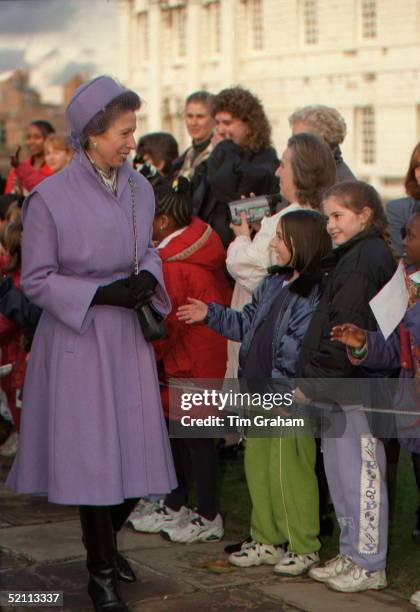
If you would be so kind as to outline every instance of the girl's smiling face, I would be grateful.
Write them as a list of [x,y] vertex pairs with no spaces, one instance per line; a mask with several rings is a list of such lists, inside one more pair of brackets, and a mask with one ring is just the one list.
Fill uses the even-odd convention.
[[323,211],[327,221],[327,230],[331,238],[334,245],[337,246],[345,243],[365,229],[368,225],[372,212],[370,208],[366,206],[358,213],[342,205],[341,199],[335,196],[331,196],[323,201]]
[[292,259],[292,254],[286,245],[284,241],[282,228],[280,220],[277,226],[276,234],[272,241],[271,240],[270,246],[273,250],[276,256],[277,261],[278,265],[283,267],[289,265]]

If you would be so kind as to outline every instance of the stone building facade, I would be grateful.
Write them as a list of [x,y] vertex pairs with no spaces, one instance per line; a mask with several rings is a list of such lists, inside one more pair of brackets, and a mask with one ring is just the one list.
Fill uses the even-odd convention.
[[41,119],[46,120],[53,124],[57,130],[64,130],[64,124],[63,107],[50,104],[43,103],[38,92],[29,85],[29,76],[25,71],[17,70],[2,75],[0,79],[0,152],[6,153],[11,151],[19,144],[23,144],[26,126],[33,120]]
[[298,107],[317,102],[335,106],[347,120],[348,134],[343,149],[345,159],[359,177],[371,181],[386,198],[400,194],[411,151],[420,138],[420,2],[416,0],[244,0],[119,0],[119,18],[121,53],[121,70],[118,76],[128,85],[139,92],[144,100],[142,115],[144,121],[142,131],[169,130],[177,137],[182,148],[188,142],[182,119],[185,95],[203,87],[215,93],[224,87],[240,84],[254,91],[261,97],[273,126],[273,142],[281,154],[289,134],[288,116]]

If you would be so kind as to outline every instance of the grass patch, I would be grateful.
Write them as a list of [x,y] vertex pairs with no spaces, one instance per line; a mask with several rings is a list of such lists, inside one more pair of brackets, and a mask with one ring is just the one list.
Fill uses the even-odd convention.
[[[397,505],[394,522],[389,531],[389,546],[387,572],[389,587],[407,598],[420,587],[420,541],[412,539],[412,533],[415,523],[415,511],[420,503],[409,453],[402,450],[399,464]],[[242,462],[224,464],[220,466],[219,490],[221,511],[225,517],[225,538],[238,541],[249,534],[249,524],[251,507]],[[323,560],[330,558],[338,552],[338,528],[337,526],[334,535],[323,539],[322,546],[320,553]]]

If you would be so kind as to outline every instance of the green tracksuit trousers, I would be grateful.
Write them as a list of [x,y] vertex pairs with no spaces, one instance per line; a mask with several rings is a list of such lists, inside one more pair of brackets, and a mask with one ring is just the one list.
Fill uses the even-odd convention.
[[288,550],[298,554],[309,554],[320,549],[319,532],[319,513],[318,486],[315,470],[316,447],[314,439],[310,437],[276,437],[274,438],[248,438],[246,443],[245,458],[245,472],[252,502],[251,531],[252,538],[261,543],[279,545],[289,541]]

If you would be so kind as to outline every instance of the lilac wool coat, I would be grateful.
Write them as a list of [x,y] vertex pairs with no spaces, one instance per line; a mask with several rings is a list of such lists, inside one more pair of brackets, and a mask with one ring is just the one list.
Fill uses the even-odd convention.
[[132,274],[133,269],[134,243],[129,176],[133,178],[137,217],[139,268],[150,271],[159,281],[153,304],[163,315],[170,311],[170,302],[164,286],[160,257],[151,245],[151,229],[154,216],[154,201],[152,189],[147,180],[133,170],[127,162],[118,171],[118,191],[116,197],[103,185],[84,153],[78,153],[66,169],[40,183],[24,203],[22,287],[29,299],[44,310],[32,346],[24,387],[21,430],[19,450],[6,484],[21,493],[47,494],[50,501],[63,504],[109,505],[121,503],[124,499],[166,492],[177,486],[165,423],[163,418],[153,348],[144,340],[134,310],[110,306],[89,306],[98,287]]

